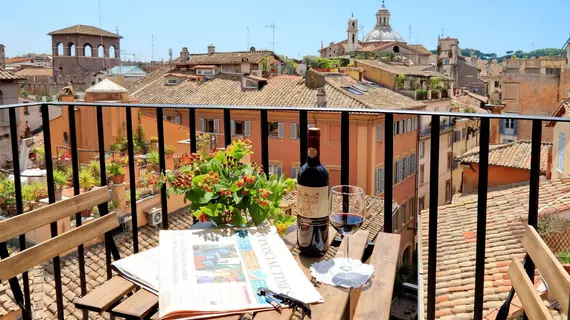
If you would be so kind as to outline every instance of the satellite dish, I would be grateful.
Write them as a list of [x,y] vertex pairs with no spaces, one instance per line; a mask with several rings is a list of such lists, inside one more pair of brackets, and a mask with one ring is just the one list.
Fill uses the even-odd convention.
[[256,52],[255,46],[254,48],[253,45],[250,49],[250,52]]

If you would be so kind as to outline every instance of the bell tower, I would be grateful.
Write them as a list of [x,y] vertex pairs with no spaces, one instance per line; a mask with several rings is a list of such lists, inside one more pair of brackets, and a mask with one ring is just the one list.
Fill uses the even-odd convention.
[[376,16],[377,20],[376,28],[386,27],[390,27],[390,22],[389,24],[390,16],[390,12],[385,8],[385,4],[383,0],[381,9],[377,12]]
[[352,14],[352,16],[348,21],[348,27],[347,31],[348,37],[348,52],[353,52],[357,51],[359,42],[358,37],[358,31],[359,33],[358,25],[358,21]]

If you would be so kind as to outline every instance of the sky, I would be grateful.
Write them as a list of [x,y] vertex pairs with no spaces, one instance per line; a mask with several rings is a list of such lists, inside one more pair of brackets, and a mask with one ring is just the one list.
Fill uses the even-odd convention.
[[[360,38],[374,28],[376,13],[381,5],[381,0],[291,0],[287,1],[235,0],[170,0],[166,1],[148,0],[37,0],[13,1],[1,0],[0,43],[5,44],[7,57],[28,53],[51,53],[51,39],[46,33],[77,24],[91,25],[115,32],[117,28],[122,36],[121,49],[125,54],[122,59],[132,59],[134,53],[138,60],[168,60],[168,50],[172,48],[174,57],[178,57],[182,47],[187,47],[191,53],[205,52],[210,43],[216,46],[216,51],[240,51],[253,46],[257,49],[272,49],[273,44],[277,54],[297,58],[307,55],[317,55],[322,41],[326,44],[346,39],[347,21],[353,13],[361,26]],[[567,21],[570,0],[480,0],[476,1],[456,0],[386,0],[386,7],[391,11],[391,27],[400,33],[407,42],[410,38],[410,24],[412,30],[411,43],[421,43],[429,49],[437,48],[437,35],[459,38],[460,48],[476,48],[483,52],[501,55],[510,50],[529,51],[533,48],[561,48],[570,35],[570,25]],[[273,42],[273,30],[269,25],[275,25],[275,38]]]

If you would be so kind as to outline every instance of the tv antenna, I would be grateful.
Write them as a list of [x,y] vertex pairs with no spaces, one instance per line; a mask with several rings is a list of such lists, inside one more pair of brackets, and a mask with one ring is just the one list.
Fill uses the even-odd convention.
[[272,38],[272,43],[271,41],[272,47],[272,51],[275,52],[274,45],[275,47],[275,24],[273,23],[269,24],[271,25],[266,25],[266,28],[271,28],[272,30],[273,35]]
[[247,44],[246,48],[250,48],[249,35],[249,28],[248,26],[246,27],[247,31]]
[[152,62],[153,60],[154,62],[154,43],[155,43],[154,39],[154,35],[151,35],[151,45],[152,55],[151,64]]
[[362,24],[357,27],[360,29],[360,30],[362,34],[362,42],[364,39],[364,27]]
[[409,43],[412,44],[412,37],[415,33],[416,37],[417,39],[418,37],[417,35],[421,33],[417,32],[412,32],[412,25],[409,25]]

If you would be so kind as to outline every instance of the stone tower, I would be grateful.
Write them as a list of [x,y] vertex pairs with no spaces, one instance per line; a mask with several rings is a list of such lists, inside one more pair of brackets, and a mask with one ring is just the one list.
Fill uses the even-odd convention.
[[382,2],[382,6],[381,8],[376,14],[377,21],[376,28],[389,27],[390,27],[390,21],[389,23],[390,17],[390,12],[386,9],[385,5],[384,0]]
[[359,40],[358,39],[358,31],[359,33],[358,24],[358,20],[352,16],[348,21],[348,27],[347,31],[348,37],[348,52],[353,52],[357,51],[358,47]]

